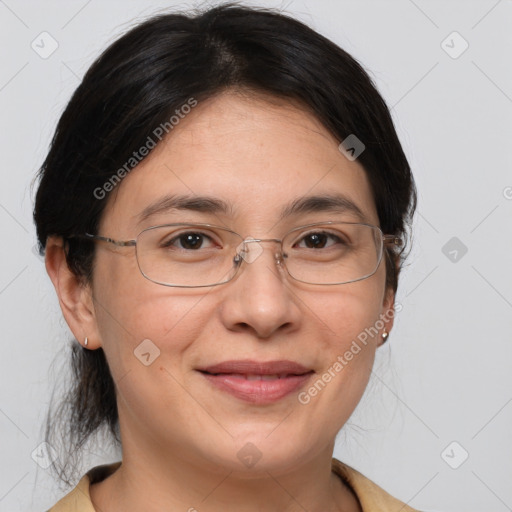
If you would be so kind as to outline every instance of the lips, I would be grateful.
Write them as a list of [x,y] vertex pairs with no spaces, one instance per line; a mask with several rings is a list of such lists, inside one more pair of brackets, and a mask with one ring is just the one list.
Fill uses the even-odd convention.
[[296,362],[285,360],[262,362],[247,360],[232,360],[196,369],[207,379],[211,385],[220,390],[228,393],[242,400],[257,404],[268,404],[281,399],[302,387],[311,376],[315,372]]
[[272,361],[266,362],[260,362],[248,360],[231,360],[220,363],[199,369],[201,371],[213,374],[230,374],[253,375],[277,375],[281,376],[292,375],[302,375],[311,371],[311,370],[295,362],[287,360]]

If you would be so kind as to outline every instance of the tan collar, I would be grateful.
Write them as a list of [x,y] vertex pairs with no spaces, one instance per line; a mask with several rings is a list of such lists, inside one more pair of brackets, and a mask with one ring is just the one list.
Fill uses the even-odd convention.
[[[385,491],[358,471],[334,458],[332,462],[332,470],[351,488],[358,499],[364,512],[417,512]],[[89,491],[90,485],[106,478],[114,472],[120,466],[121,462],[96,466],[85,474],[74,489],[47,512],[96,512],[91,502]]]
[[389,494],[376,484],[358,471],[333,457],[332,462],[332,469],[353,491],[359,500],[362,508],[363,512],[417,512],[417,511]]

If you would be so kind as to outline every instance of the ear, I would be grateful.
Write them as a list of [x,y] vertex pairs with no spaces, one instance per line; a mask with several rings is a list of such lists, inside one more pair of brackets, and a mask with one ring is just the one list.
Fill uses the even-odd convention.
[[45,264],[47,272],[55,288],[63,315],[69,327],[77,340],[83,345],[86,336],[88,339],[87,349],[94,349],[99,348],[101,344],[96,320],[91,287],[83,283],[69,268],[67,264],[64,243],[62,237],[50,236],[47,241],[45,252]]
[[[395,293],[390,286],[388,287],[385,292],[380,318],[384,324],[384,327],[381,329],[380,336],[385,330],[389,335],[393,327],[395,314],[396,314],[395,305]],[[379,339],[378,347],[384,344],[385,340]]]

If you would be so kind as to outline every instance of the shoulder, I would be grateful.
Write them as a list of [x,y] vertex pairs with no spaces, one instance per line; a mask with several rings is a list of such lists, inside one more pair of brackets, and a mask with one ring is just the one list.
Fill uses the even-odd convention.
[[395,512],[399,510],[402,512],[419,512],[392,496],[357,470],[334,458],[332,460],[332,471],[336,474],[353,490],[360,502],[363,512]]
[[96,512],[92,504],[90,497],[89,488],[92,483],[98,482],[104,479],[115,471],[121,464],[121,462],[115,462],[115,463],[96,466],[86,473],[80,480],[75,488],[60,500],[50,509],[46,512]]

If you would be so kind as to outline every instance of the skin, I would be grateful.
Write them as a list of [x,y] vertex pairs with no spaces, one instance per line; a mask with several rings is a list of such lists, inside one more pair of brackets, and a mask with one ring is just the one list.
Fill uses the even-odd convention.
[[[115,512],[178,510],[219,511],[353,511],[362,510],[351,490],[330,470],[335,438],[358,404],[367,385],[380,336],[373,337],[339,374],[306,406],[298,402],[296,392],[270,405],[252,405],[212,387],[194,368],[231,359],[275,360],[286,359],[301,363],[321,376],[350,346],[357,335],[393,308],[394,295],[385,285],[384,261],[373,276],[359,282],[333,286],[308,285],[292,280],[273,258],[273,243],[263,244],[264,252],[229,283],[209,288],[185,289],[160,286],[144,278],[138,270],[134,248],[98,243],[92,284],[82,286],[66,265],[61,239],[52,236],[47,244],[46,267],[58,294],[65,320],[80,343],[88,336],[88,350],[104,349],[116,385],[123,451],[123,464],[113,475],[89,488],[96,510]],[[337,148],[339,143],[312,115],[291,104],[273,102],[263,96],[245,96],[232,91],[198,104],[140,165],[129,174],[109,197],[98,234],[121,240],[133,239],[144,227],[169,222],[203,222],[224,225],[246,237],[280,238],[293,227],[334,218],[357,221],[353,214],[311,213],[277,221],[279,210],[290,201],[308,195],[341,192],[357,204],[371,224],[380,225],[363,166],[344,157]],[[136,214],[166,193],[212,195],[233,204],[229,215],[187,211],[163,213],[137,226]],[[149,339],[160,349],[160,356],[149,366],[142,365],[132,352],[145,339]],[[242,465],[236,453],[250,441],[263,455],[251,469]],[[384,328],[390,332],[392,317]]]

